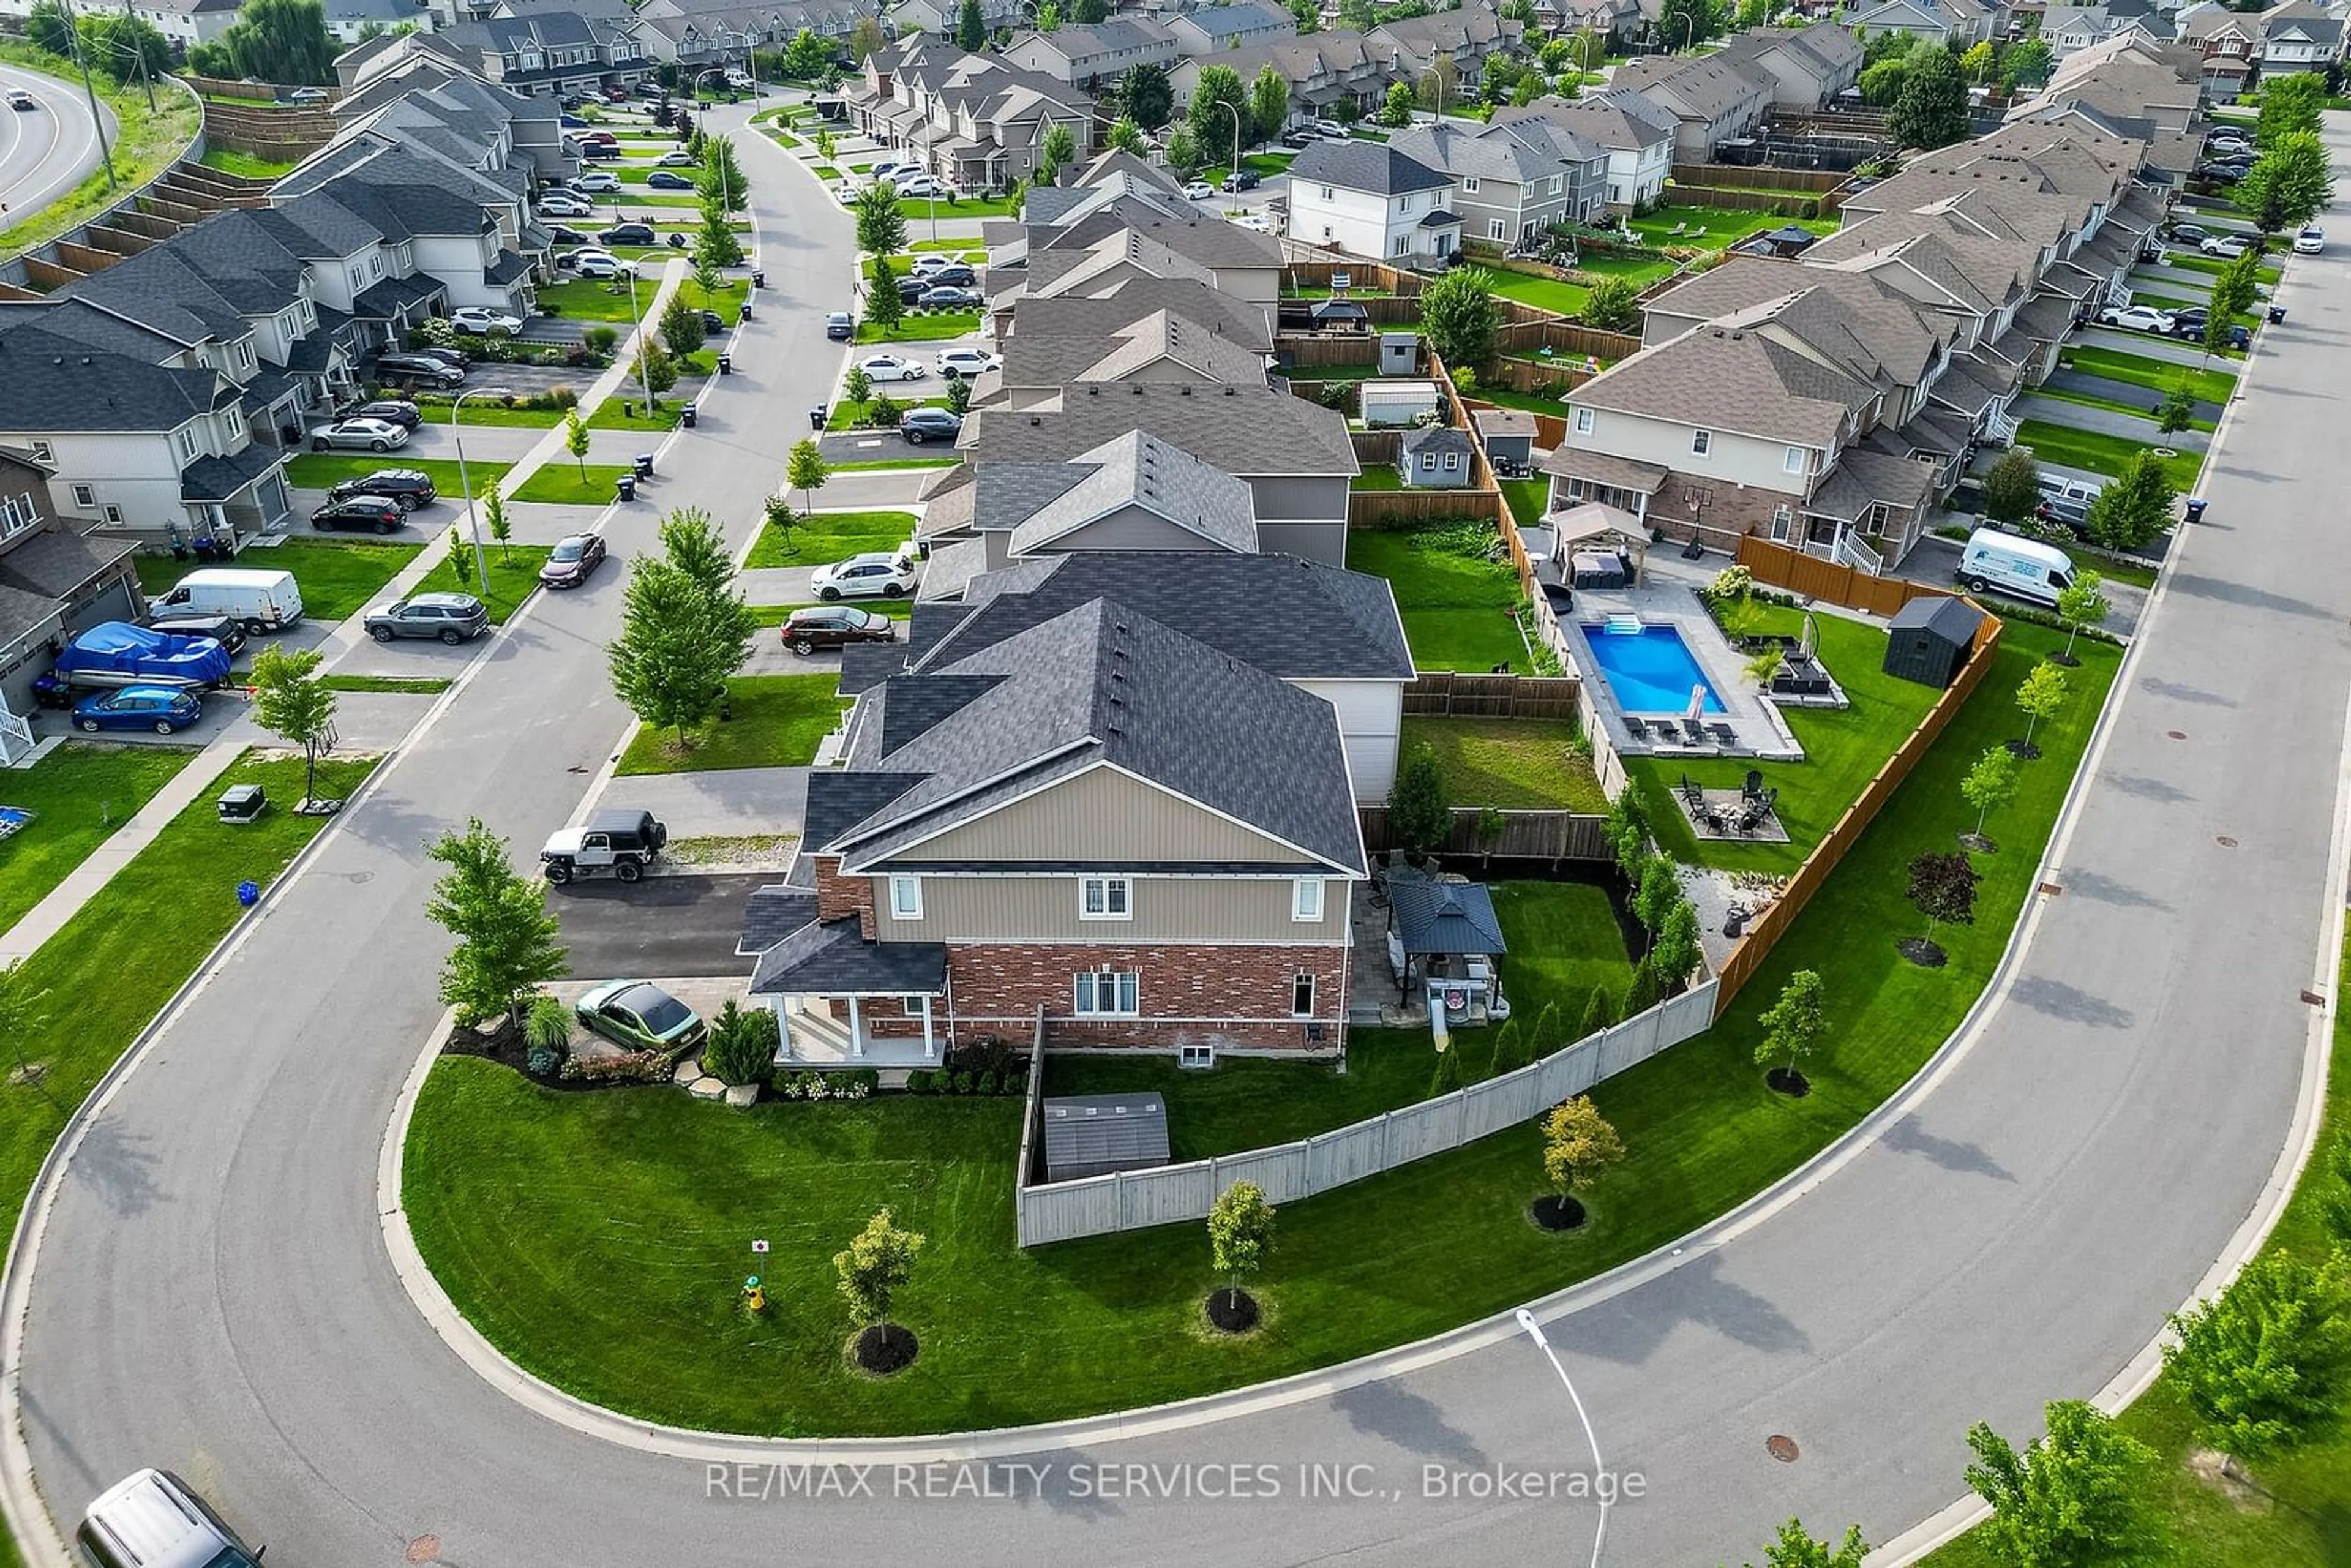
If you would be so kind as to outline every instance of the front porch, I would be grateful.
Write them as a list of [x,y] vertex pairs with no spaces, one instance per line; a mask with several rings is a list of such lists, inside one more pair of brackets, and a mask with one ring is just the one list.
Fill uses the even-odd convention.
[[780,883],[756,891],[747,903],[737,952],[758,956],[747,993],[772,1009],[779,1025],[778,1064],[810,1068],[917,1067],[939,1064],[946,1051],[946,949],[939,943],[877,943],[865,935],[859,915],[818,919],[815,894]]
[[939,1065],[946,1049],[944,1020],[936,1016],[932,996],[874,998],[793,995],[771,998],[779,1027],[778,1065],[805,1068],[913,1068]]

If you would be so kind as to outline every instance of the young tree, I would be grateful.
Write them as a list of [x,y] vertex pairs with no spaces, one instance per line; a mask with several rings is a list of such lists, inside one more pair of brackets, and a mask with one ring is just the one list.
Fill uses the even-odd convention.
[[904,300],[898,288],[895,270],[887,256],[876,257],[873,266],[873,277],[866,294],[866,314],[868,321],[883,329],[885,334],[894,334],[904,318]]
[[785,496],[771,492],[762,500],[765,524],[776,531],[780,547],[787,554],[797,555],[797,547],[791,537],[791,530],[797,519]]
[[1990,811],[2006,805],[2014,798],[2021,781],[2021,759],[2003,744],[1987,747],[1961,780],[1960,791],[1967,803],[1979,809],[1978,827],[1961,841],[1970,848],[1988,853],[1997,847],[1982,834]]
[[315,800],[317,761],[332,745],[337,695],[317,674],[323,656],[315,649],[294,651],[275,644],[265,648],[255,657],[252,676],[255,718],[263,728],[302,748],[306,761],[305,807]]
[[1166,156],[1170,166],[1187,177],[1201,168],[1204,162],[1196,138],[1186,122],[1177,122],[1167,133],[1165,146]]
[[799,488],[803,494],[803,512],[812,509],[812,492],[825,484],[830,476],[831,466],[823,457],[817,442],[811,438],[803,438],[791,448],[788,461],[787,483],[788,488]]
[[1983,40],[1967,49],[1959,57],[1958,64],[1966,82],[1972,84],[1982,84],[1988,81],[1995,62],[1995,46],[1989,40]]
[[680,357],[689,355],[702,347],[707,333],[699,308],[690,307],[681,293],[672,297],[660,319],[659,329],[662,339],[672,354]]
[[984,16],[977,0],[964,0],[958,14],[956,35],[956,46],[967,54],[978,54],[986,45],[987,35]]
[[585,457],[590,448],[591,437],[590,429],[576,405],[565,411],[564,441],[566,448],[575,458],[581,481],[585,480]]
[[2249,248],[2245,254],[2223,264],[2216,275],[2210,297],[2211,313],[2231,318],[2252,310],[2258,300],[2262,260],[2260,251]]
[[23,970],[24,959],[18,958],[0,967],[0,1036],[8,1041],[16,1063],[12,1083],[36,1088],[54,1107],[57,1103],[46,1084],[47,1063],[30,1059],[26,1046],[50,1023],[49,990],[32,987]]
[[1035,26],[1038,32],[1049,35],[1058,31],[1062,23],[1062,14],[1057,0],[1046,0],[1038,7],[1035,16]]
[[2319,73],[2295,72],[2265,78],[2262,83],[2254,138],[2258,146],[2266,149],[2294,134],[2314,134],[2319,131],[2326,89]]
[[2021,1452],[1981,1422],[1966,1435],[1977,1460],[1966,1469],[1967,1484],[1992,1508],[1992,1517],[1981,1526],[1994,1561],[2039,1568],[2122,1568],[2152,1561],[2159,1550],[2159,1529],[2147,1501],[2154,1454],[2085,1401],[2051,1402],[2043,1410],[2048,1433]]
[[1390,128],[1400,128],[1410,125],[1416,97],[1409,83],[1400,81],[1391,84],[1378,115],[1379,124]]
[[631,367],[630,381],[647,390],[654,407],[658,407],[660,396],[675,386],[680,375],[677,361],[658,340],[648,340],[642,344],[636,362]]
[[1287,126],[1290,110],[1289,83],[1277,68],[1269,64],[1262,68],[1251,83],[1249,96],[1248,117],[1256,141],[1262,142],[1280,136]]
[[1132,66],[1120,77],[1118,93],[1124,114],[1147,131],[1157,131],[1166,125],[1173,109],[1173,93],[1165,67],[1156,63]]
[[749,615],[738,602],[729,607],[665,558],[640,557],[632,565],[625,595],[622,629],[607,652],[617,695],[649,728],[670,728],[680,749],[689,745],[688,728],[707,721],[718,709],[726,695],[726,680],[738,670],[747,652],[747,638],[734,637]]
[[1289,7],[1300,37],[1310,36],[1321,30],[1321,14],[1317,0],[1291,0]]
[[1654,945],[1656,937],[1676,904],[1686,901],[1674,862],[1664,855],[1646,858],[1632,902],[1633,912]]
[[946,399],[948,411],[959,416],[969,413],[973,393],[971,380],[958,375],[950,375],[947,380]]
[[1927,934],[1904,945],[1905,955],[1928,967],[1938,965],[1944,956],[1933,937],[1939,924],[1972,925],[1976,892],[1980,877],[1964,853],[1928,852],[1917,855],[1909,862],[1907,897],[1928,920]]
[[1056,183],[1059,172],[1074,159],[1076,151],[1074,134],[1067,124],[1056,121],[1048,131],[1042,145],[1036,183],[1047,186]]
[[1638,299],[1639,288],[1633,278],[1608,275],[1593,286],[1580,313],[1584,324],[1600,330],[1621,331],[1637,328],[1641,313]]
[[2036,758],[2041,754],[2031,739],[2039,721],[2053,718],[2065,706],[2068,682],[2063,669],[2045,663],[2035,666],[2021,683],[2014,696],[2017,706],[2029,717],[2026,736],[2010,747],[2026,761]]
[[1931,151],[1965,139],[1970,132],[1967,86],[1956,59],[1938,45],[1924,44],[1909,57],[1901,87],[1889,115],[1888,131],[1900,147]]
[[1105,137],[1106,147],[1140,158],[1147,156],[1149,148],[1144,132],[1133,119],[1123,116],[1113,121]]
[[428,915],[457,939],[440,977],[440,998],[465,1020],[516,1019],[542,985],[569,973],[557,917],[547,909],[543,886],[517,873],[509,861],[506,841],[474,817],[463,831],[446,831],[427,849],[431,858],[445,866],[428,904]]
[[2040,504],[2039,472],[2032,454],[2022,448],[2012,446],[1987,470],[1980,486],[1980,499],[1986,515],[1997,522],[2015,524],[2032,517]]
[[1773,1073],[1778,1082],[1793,1086],[1803,1082],[1798,1063],[1814,1052],[1826,1031],[1824,983],[1819,972],[1808,969],[1793,972],[1771,1008],[1761,1014],[1758,1020],[1764,1033],[1753,1051],[1756,1065],[1768,1067],[1784,1056],[1785,1063]]
[[1479,369],[1491,360],[1499,317],[1488,276],[1479,267],[1458,267],[1447,271],[1425,288],[1420,296],[1423,329],[1436,352],[1453,369]]
[[1240,1289],[1260,1273],[1273,1249],[1276,1212],[1259,1186],[1243,1180],[1224,1190],[1214,1202],[1207,1220],[1213,1270],[1226,1281],[1228,1309],[1238,1309]]
[[742,212],[747,204],[747,181],[743,173],[731,139],[724,135],[707,137],[702,155],[702,164],[697,175],[698,186],[705,195],[722,203],[726,213]]
[[1431,68],[1420,76],[1416,83],[1415,101],[1419,108],[1441,113],[1446,105],[1460,103],[1460,70],[1449,57],[1441,54],[1437,56]]
[[1628,785],[1610,805],[1603,831],[1613,851],[1618,869],[1629,889],[1637,889],[1641,882],[1643,867],[1649,856],[1650,829],[1646,808],[1635,788]]
[[1392,839],[1416,859],[1441,850],[1449,839],[1452,822],[1451,808],[1446,795],[1443,770],[1433,748],[1425,742],[1416,747],[1399,769],[1387,803]]
[[2198,399],[2193,390],[2184,382],[2174,386],[2158,405],[2156,412],[2158,433],[2168,435],[2189,429],[2197,419]]
[[[722,534],[703,508],[684,506],[667,513],[657,531],[666,561],[686,575],[704,592],[718,601],[732,599],[737,569]],[[743,635],[747,640],[753,622],[747,618]]]
[[1680,992],[1698,962],[1701,951],[1698,915],[1687,898],[1680,898],[1670,907],[1656,934],[1650,957],[1662,994],[1669,995]]
[[2107,482],[2089,507],[2085,526],[2094,538],[2109,549],[2128,549],[2143,547],[2158,536],[2170,524],[2176,493],[2163,459],[2144,447],[2131,454],[2121,476]]
[[1433,1071],[1428,1099],[1441,1098],[1463,1088],[1463,1074],[1458,1035],[1454,1035],[1447,1049],[1438,1053]]
[[[832,49],[829,41],[817,35],[812,28],[803,26],[796,33],[785,49],[782,64],[783,75],[810,81],[818,77],[831,60]],[[966,9],[976,16],[978,0],[966,0]]]
[[1246,131],[1249,113],[1246,86],[1237,72],[1226,65],[1209,65],[1201,68],[1187,110],[1187,120],[1205,164],[1227,165],[1237,153],[1235,113],[1239,115],[1239,128]]
[[696,277],[706,296],[718,287],[716,273],[724,267],[741,265],[746,255],[723,203],[714,194],[705,194],[700,202],[700,225],[696,232],[694,253]]
[[851,57],[861,65],[888,47],[888,40],[877,17],[862,15],[853,26],[850,39]]
[[1858,1526],[1851,1526],[1841,1542],[1834,1544],[1811,1537],[1799,1518],[1792,1518],[1782,1525],[1775,1541],[1767,1548],[1762,1568],[1861,1568],[1867,1548]]
[[1574,1040],[1582,1040],[1611,1027],[1620,1019],[1614,998],[1604,984],[1595,982],[1587,999]]
[[2058,617],[2067,624],[2069,634],[2064,651],[2051,662],[2072,664],[2074,641],[2080,630],[2104,622],[2110,612],[2111,604],[2102,591],[2103,576],[2095,570],[2082,570],[2058,594],[2055,607]]
[[731,1086],[760,1083],[774,1071],[779,1040],[779,1027],[775,1014],[763,1007],[747,1011],[730,998],[711,1020],[703,1059],[705,1070]]
[[2249,215],[2263,236],[2307,224],[2316,213],[2332,203],[2335,189],[2329,156],[2324,142],[2314,132],[2284,133],[2264,151],[2230,194],[2241,211]]
[[907,238],[906,222],[893,188],[885,182],[875,183],[858,194],[855,203],[856,237],[859,249],[881,257],[896,255],[904,249]]
[[512,523],[505,510],[500,482],[496,477],[492,477],[486,485],[481,499],[481,515],[486,529],[499,547],[502,564],[511,562]]
[[2319,1215],[2322,1227],[2338,1249],[2351,1249],[2351,1128],[2336,1133],[2325,1155],[2326,1176],[2319,1199]]
[[1531,1065],[1540,1054],[1553,1049],[1557,1018],[1555,1004],[1547,1003],[1530,1027],[1524,1030],[1516,1027],[1520,1020],[1515,1015],[1496,1041],[1491,1068],[1493,1075],[1501,1076]]
[[2338,1252],[2326,1265],[2314,1267],[2285,1253],[2266,1253],[2255,1259],[2219,1296],[2169,1320],[2177,1340],[2165,1349],[2165,1367],[2197,1417],[2200,1437],[2231,1461],[2256,1461],[2325,1434],[2339,1425],[2345,1397],[2351,1393],[2351,1261]]
[[905,1286],[911,1276],[914,1258],[927,1242],[925,1235],[904,1230],[893,1226],[891,1208],[885,1207],[877,1212],[846,1249],[833,1256],[841,1293],[848,1304],[852,1322],[860,1327],[890,1327],[890,1313],[896,1293]]
[[1600,1113],[1589,1096],[1578,1096],[1554,1106],[1542,1120],[1544,1174],[1562,1208],[1573,1201],[1575,1193],[1585,1188],[1604,1172],[1623,1161],[1626,1153],[1619,1134]]

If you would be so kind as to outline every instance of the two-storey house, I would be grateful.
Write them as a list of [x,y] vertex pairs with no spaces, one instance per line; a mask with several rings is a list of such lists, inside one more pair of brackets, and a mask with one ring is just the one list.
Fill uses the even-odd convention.
[[1864,59],[1864,47],[1855,32],[1835,22],[1818,22],[1800,28],[1757,26],[1725,38],[1716,57],[1768,75],[1771,82],[1773,107],[1807,113],[1828,106],[1857,81]]
[[1070,130],[1081,158],[1092,148],[1093,103],[1089,94],[1043,73],[1021,68],[995,57],[967,54],[949,43],[914,37],[869,58],[862,78],[844,88],[843,101],[858,131],[894,151],[903,152],[962,190],[995,190],[1034,175],[1048,135],[1056,125]]
[[1635,205],[1660,201],[1674,162],[1677,119],[1637,92],[1613,90],[1573,101],[1548,94],[1527,106],[1497,110],[1492,122],[1501,127],[1542,119],[1604,152],[1604,207],[1621,214]]
[[1522,23],[1500,17],[1490,0],[1468,0],[1456,8],[1413,17],[1391,17],[1367,32],[1366,42],[1375,55],[1384,60],[1394,79],[1417,82],[1436,70],[1440,60],[1448,65],[1461,91],[1473,94],[1480,85],[1486,62],[1494,53],[1514,47],[1522,36]]
[[1618,67],[1610,84],[1614,90],[1636,92],[1676,119],[1675,160],[1687,162],[1708,162],[1721,142],[1746,136],[1772,108],[1776,80],[1768,71],[1714,56],[1656,56],[1641,57]]
[[2005,36],[2008,7],[1999,0],[1876,0],[1846,14],[1842,22],[1857,33],[1895,32],[1962,49]]
[[1176,37],[1171,29],[1150,18],[1121,16],[1091,25],[1066,24],[1050,32],[1020,32],[1000,53],[1000,57],[1016,67],[1095,91],[1137,65],[1169,66],[1180,57]]
[[1455,183],[1447,173],[1387,145],[1364,141],[1317,141],[1302,150],[1290,168],[1290,238],[1407,266],[1433,264],[1458,251],[1463,232],[1461,217],[1451,209]]
[[1390,138],[1390,155],[1408,158],[1447,176],[1452,186],[1447,204],[1467,236],[1506,245],[1527,243],[1556,224],[1599,222],[1608,203],[1609,150],[1547,117],[1529,117],[1486,125],[1449,120],[1406,128]]
[[1375,110],[1393,78],[1393,53],[1376,48],[1365,35],[1343,28],[1334,28],[1184,58],[1169,73],[1177,103],[1187,102],[1197,87],[1200,71],[1210,65],[1228,66],[1249,84],[1270,65],[1289,86],[1292,119],[1327,118],[1341,102],[1352,103],[1360,114]]

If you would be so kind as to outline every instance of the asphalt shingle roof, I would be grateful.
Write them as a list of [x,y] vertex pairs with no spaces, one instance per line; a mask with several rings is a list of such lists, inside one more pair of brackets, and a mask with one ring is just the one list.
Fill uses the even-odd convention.
[[1343,141],[1318,141],[1301,151],[1289,170],[1293,183],[1317,183],[1384,196],[1451,188],[1449,176],[1385,144],[1353,140]]
[[967,420],[962,444],[987,460],[1065,461],[1127,431],[1143,429],[1213,466],[1242,477],[1300,475],[1354,476],[1360,472],[1343,414],[1273,389],[1135,383],[1071,386],[1058,411],[1043,413],[995,410],[975,411]]

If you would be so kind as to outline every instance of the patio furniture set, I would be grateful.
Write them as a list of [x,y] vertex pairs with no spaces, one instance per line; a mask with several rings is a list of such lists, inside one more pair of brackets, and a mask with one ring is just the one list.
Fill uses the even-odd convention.
[[1773,820],[1779,790],[1776,787],[1765,787],[1761,770],[1749,769],[1736,808],[1726,809],[1708,800],[1703,789],[1684,774],[1678,788],[1681,801],[1693,822],[1719,836],[1750,836]]
[[1726,722],[1705,722],[1687,716],[1677,720],[1669,717],[1645,718],[1627,714],[1623,720],[1633,739],[1656,745],[1695,747],[1715,747],[1726,752],[1739,748],[1737,731]]

